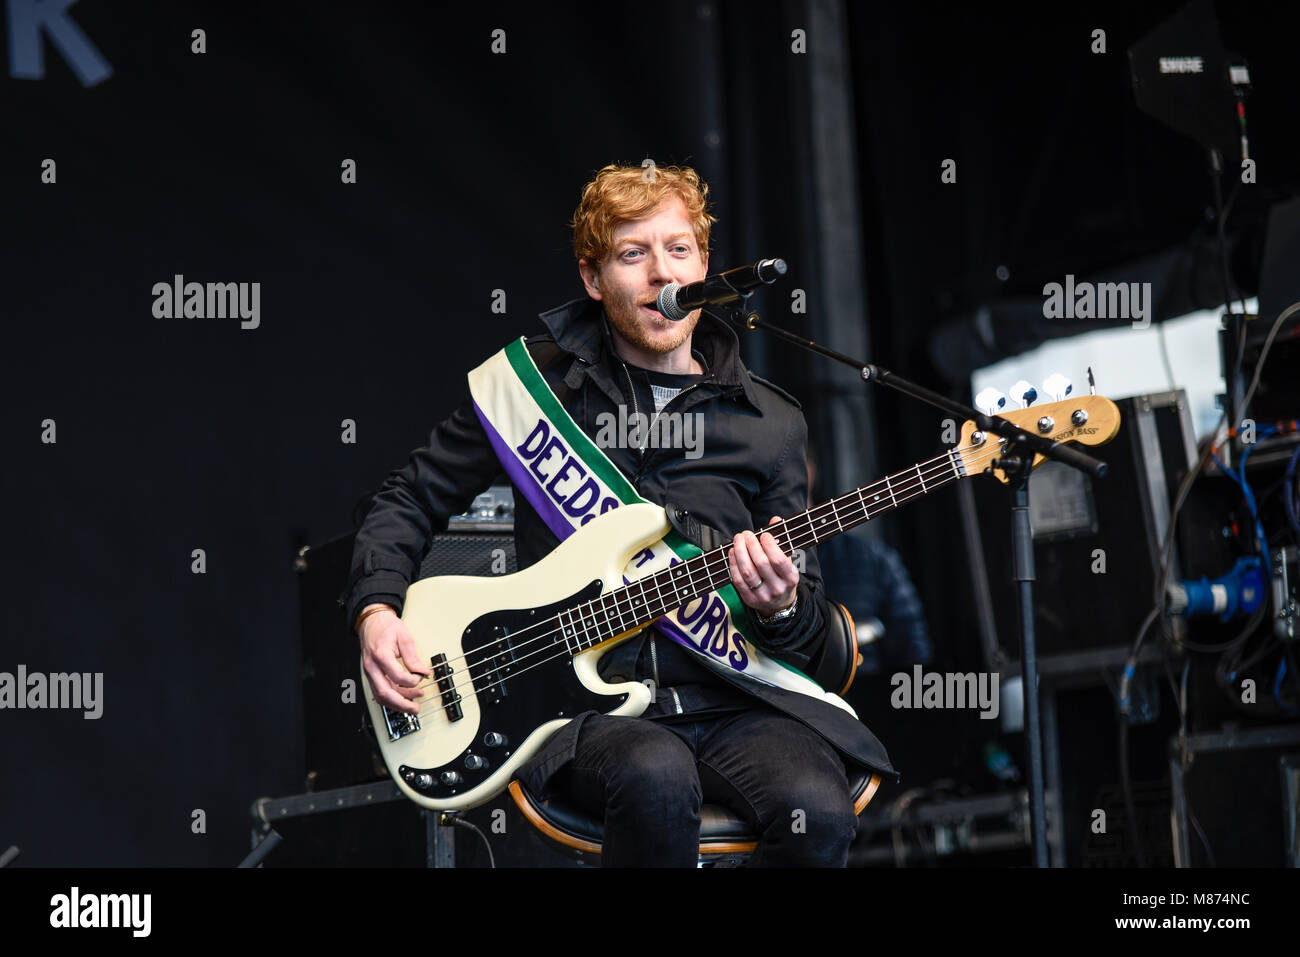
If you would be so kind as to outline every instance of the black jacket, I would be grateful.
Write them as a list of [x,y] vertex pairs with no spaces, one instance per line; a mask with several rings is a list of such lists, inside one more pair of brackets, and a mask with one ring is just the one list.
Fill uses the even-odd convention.
[[[603,448],[644,499],[663,505],[679,534],[707,550],[728,542],[737,531],[764,528],[773,516],[791,517],[807,510],[806,423],[797,400],[747,370],[740,359],[738,336],[726,321],[704,312],[693,336],[693,349],[703,356],[708,375],[672,400],[671,411],[703,415],[703,456],[689,460],[682,449]],[[427,446],[413,452],[407,466],[392,473],[380,489],[357,537],[345,600],[349,623],[369,603],[384,602],[401,611],[406,586],[415,578],[431,537],[445,529],[449,518],[468,509],[475,496],[505,475],[467,396],[454,413],[434,428]],[[577,424],[594,437],[598,416],[632,406],[629,381],[613,375],[619,365],[600,303],[584,297],[541,315],[547,331],[525,339],[535,364]],[[800,576],[797,612],[787,620],[764,626],[751,613],[748,632],[763,650],[805,672],[813,671],[824,640],[827,613],[816,549],[808,549]],[[895,776],[883,747],[862,724],[838,708],[797,693],[765,688],[758,697],[812,726],[856,762]],[[560,543],[522,494],[515,493],[516,560],[522,569],[545,557]]]

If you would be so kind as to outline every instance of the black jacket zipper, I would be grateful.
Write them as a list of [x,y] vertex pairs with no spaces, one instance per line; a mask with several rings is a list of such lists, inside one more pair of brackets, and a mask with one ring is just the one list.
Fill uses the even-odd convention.
[[[697,382],[690,385],[676,394],[665,404],[664,408],[655,413],[654,419],[650,422],[647,428],[647,434],[642,443],[638,448],[638,455],[640,462],[644,465],[646,448],[648,444],[650,430],[668,407],[673,403],[701,384]],[[636,397],[635,387],[631,379],[629,369],[624,361],[623,366],[628,383],[635,414],[639,415],[639,404]],[[638,471],[638,481],[641,476]]]
[[[660,681],[658,667],[655,629],[651,625],[650,651],[655,689],[660,688]],[[671,398],[665,405],[663,410],[659,410],[650,424],[651,428],[662,413],[676,400],[700,384],[694,383]],[[624,362],[623,366],[628,383],[634,407],[634,414],[639,414],[639,405],[637,401],[635,388],[627,366]],[[664,689],[671,692],[675,704],[676,714],[684,713],[680,699],[675,688]],[[644,466],[646,444],[648,444],[648,428],[647,436],[638,450],[641,465]],[[637,482],[641,477],[641,473],[638,469]]]

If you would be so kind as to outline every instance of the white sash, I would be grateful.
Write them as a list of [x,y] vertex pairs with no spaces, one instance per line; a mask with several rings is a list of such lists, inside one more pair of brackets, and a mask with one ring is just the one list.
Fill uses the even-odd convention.
[[[571,418],[536,367],[521,336],[467,375],[475,410],[498,457],[514,485],[561,541],[596,516],[621,505],[646,502],[606,455]],[[655,620],[654,626],[713,668],[754,681],[822,699],[858,717],[848,704],[793,667],[767,655],[747,638],[746,609],[730,582],[718,590],[702,596]],[[701,549],[672,530],[662,539],[633,556],[623,573],[624,584],[701,554]]]

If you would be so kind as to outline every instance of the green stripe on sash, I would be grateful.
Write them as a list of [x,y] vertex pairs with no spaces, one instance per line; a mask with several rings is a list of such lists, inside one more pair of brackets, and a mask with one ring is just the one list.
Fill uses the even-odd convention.
[[[522,336],[505,346],[505,355],[518,378],[554,427],[558,429],[575,454],[626,504],[648,503],[606,455],[574,421],[555,395],[536,366]],[[747,608],[729,582],[716,590],[728,608],[731,624],[749,644],[755,645],[749,634]],[[670,528],[662,540],[683,562],[702,554],[702,550]],[[812,678],[797,668],[770,655],[769,660],[819,686]]]

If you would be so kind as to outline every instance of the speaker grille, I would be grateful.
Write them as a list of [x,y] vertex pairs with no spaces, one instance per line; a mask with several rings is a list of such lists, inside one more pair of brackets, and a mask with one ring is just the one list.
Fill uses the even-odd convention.
[[499,527],[492,532],[461,532],[438,535],[433,538],[429,550],[421,562],[420,579],[445,575],[489,576],[512,573],[518,570],[513,538],[509,525],[504,525],[504,535]]

